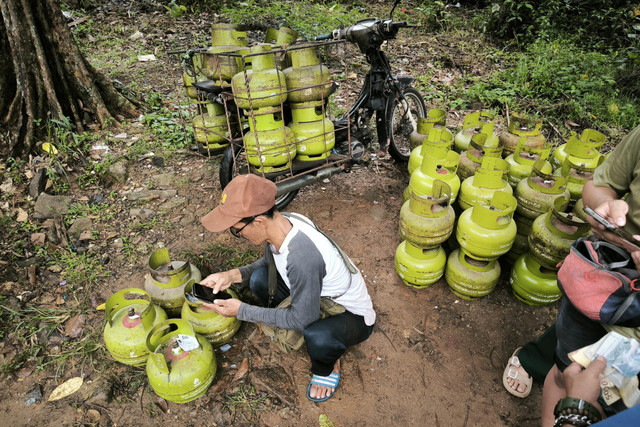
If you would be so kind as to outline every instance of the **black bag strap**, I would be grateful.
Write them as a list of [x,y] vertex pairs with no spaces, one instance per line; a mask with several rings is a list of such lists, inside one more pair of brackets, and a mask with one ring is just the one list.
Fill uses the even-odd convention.
[[270,308],[277,289],[277,270],[275,265],[275,261],[273,255],[270,244],[267,244],[266,250],[266,254],[268,262],[268,291],[269,295],[268,300],[267,307]]
[[631,292],[625,300],[616,311],[608,324],[616,324],[622,316],[633,303],[638,295],[639,294],[635,292]]

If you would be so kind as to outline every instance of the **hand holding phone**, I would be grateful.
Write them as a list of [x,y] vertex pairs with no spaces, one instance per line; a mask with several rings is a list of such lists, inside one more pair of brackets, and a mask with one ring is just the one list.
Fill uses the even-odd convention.
[[630,252],[640,251],[640,247],[638,245],[640,242],[632,235],[623,229],[617,226],[609,221],[605,218],[600,215],[588,206],[584,206],[583,211],[597,221],[599,223],[605,227],[607,231],[611,232],[618,236],[622,241],[623,247]]
[[194,283],[192,286],[192,291],[190,295],[197,300],[202,302],[211,303],[215,300],[225,299],[229,299],[233,297],[227,292],[225,291],[214,293],[212,288],[202,285],[199,283]]

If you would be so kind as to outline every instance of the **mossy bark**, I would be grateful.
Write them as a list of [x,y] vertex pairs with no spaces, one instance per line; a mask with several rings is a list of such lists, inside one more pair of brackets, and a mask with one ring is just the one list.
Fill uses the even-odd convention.
[[0,158],[5,159],[9,156],[16,157],[28,154],[34,150],[36,141],[43,137],[48,119],[61,119],[67,116],[77,133],[84,131],[88,123],[95,122],[104,127],[114,118],[116,122],[124,116],[134,117],[137,113],[135,106],[119,93],[108,80],[88,63],[79,50],[64,18],[57,0],[1,0],[0,11],[2,18],[0,22]]

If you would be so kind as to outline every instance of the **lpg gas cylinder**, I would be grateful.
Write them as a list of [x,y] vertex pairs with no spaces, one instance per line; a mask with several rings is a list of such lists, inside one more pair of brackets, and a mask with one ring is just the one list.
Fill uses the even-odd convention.
[[493,157],[483,157],[481,167],[476,170],[474,175],[467,178],[462,182],[458,199],[458,203],[461,209],[465,210],[477,204],[489,205],[495,191],[502,191],[512,196],[513,191],[511,187],[503,178],[509,166],[508,162],[502,159]]
[[193,99],[198,99],[198,94],[196,89],[192,84],[195,82],[199,82],[208,80],[204,67],[204,56],[199,53],[195,53],[189,59],[183,60],[183,80],[187,95],[189,97]]
[[477,260],[470,256],[461,249],[457,249],[449,255],[445,271],[445,280],[453,292],[459,297],[466,300],[474,300],[485,296],[492,292],[496,285],[500,276],[500,265],[497,260],[487,261]]
[[515,189],[518,183],[522,180],[530,176],[533,170],[533,166],[537,161],[542,160],[543,162],[539,170],[546,174],[550,174],[554,171],[551,165],[547,160],[551,149],[550,144],[546,144],[542,149],[528,148],[525,146],[526,138],[522,136],[515,150],[514,154],[507,156],[505,160],[510,164],[510,167],[507,179],[512,188]]
[[252,47],[250,51],[252,56],[252,69],[243,72],[239,72],[232,77],[231,84],[236,103],[239,108],[251,111],[265,107],[280,107],[287,99],[286,82],[285,75],[280,71],[275,68],[275,60],[269,44],[259,44]]
[[[241,326],[241,321],[234,317],[225,317],[199,303],[192,303],[186,296],[191,293],[191,283],[185,287],[185,302],[182,307],[181,318],[190,322],[193,327],[195,332],[201,335],[209,341],[212,345],[217,346],[222,345],[229,341],[235,334]],[[237,294],[230,288],[225,291],[234,299],[238,299]]]
[[562,204],[562,200],[557,200],[554,204],[554,208],[546,214],[539,216],[533,223],[528,239],[531,253],[542,266],[549,269],[557,271],[557,266],[569,253],[571,245],[576,239],[586,236],[590,233],[590,225],[576,217],[571,213],[565,213],[559,208]]
[[270,26],[265,32],[264,44],[265,43],[275,44],[277,40],[279,30]]
[[171,261],[167,248],[160,248],[153,252],[150,257],[148,264],[149,272],[145,279],[145,289],[150,295],[152,302],[162,307],[171,316],[178,316],[184,301],[184,287],[190,282],[199,282],[201,278],[201,273],[195,266],[187,262],[179,261]]
[[321,105],[302,108],[311,103],[303,104],[290,104],[293,122],[288,125],[293,133],[295,140],[297,153],[296,158],[302,161],[312,161],[325,159],[330,154],[330,150],[335,146],[335,135],[333,122],[329,119],[324,117]]
[[563,144],[556,148],[553,154],[553,165],[556,169],[561,167],[568,156],[572,157],[571,162],[575,164],[583,164],[587,167],[596,167],[599,163],[600,151],[606,140],[605,135],[593,129],[585,129],[579,139],[576,135],[572,135],[567,143]]
[[430,109],[427,113],[427,117],[418,117],[416,129],[410,134],[410,146],[412,150],[422,146],[424,141],[428,136],[432,128],[444,129],[446,125],[446,111],[439,109]]
[[499,137],[504,147],[503,155],[507,156],[514,153],[517,145],[521,137],[526,137],[525,148],[543,149],[546,143],[546,139],[541,132],[542,124],[542,119],[528,119],[513,112],[510,117],[510,121],[507,132],[502,133]]
[[513,244],[510,250],[506,253],[499,258],[506,261],[506,265],[512,266],[516,261],[519,257],[529,252],[528,235],[520,233],[519,224],[514,215],[514,219],[518,227],[518,232],[515,237]]
[[449,238],[453,230],[455,215],[453,208],[450,204],[451,190],[448,184],[439,180],[434,180],[432,187],[432,195],[418,195],[411,192],[409,200],[404,203],[400,211],[399,232],[401,238],[420,248],[428,249],[437,247]]
[[488,206],[477,204],[466,210],[459,216],[456,231],[456,237],[462,249],[471,256],[479,260],[491,261],[496,259],[511,248],[517,232],[517,227],[512,217],[516,207],[516,199],[511,195],[502,191],[496,191]]
[[275,44],[278,46],[284,46],[290,44],[297,39],[298,33],[294,30],[288,27],[282,26],[278,29],[278,32]]
[[572,213],[578,218],[586,222],[587,222],[587,219],[586,219],[588,215],[584,212],[584,203],[582,198],[580,198],[575,204],[572,210]]
[[511,271],[510,278],[510,282],[514,296],[524,302],[530,305],[543,305],[551,303],[559,299],[562,295],[557,285],[557,272],[545,268],[529,253],[521,256],[517,259]]
[[285,126],[279,109],[275,108],[264,108],[262,109],[254,110],[254,116],[249,118],[250,131],[244,135],[244,141],[249,164],[254,167],[257,171],[266,173],[282,171],[289,168],[293,159],[296,155],[296,145],[294,133],[289,127]]
[[[128,365],[141,366],[145,364],[149,353],[146,346],[146,337],[153,326],[167,319],[167,315],[163,309],[151,302],[149,294],[141,289],[129,288],[115,293],[106,301],[106,321],[103,334],[106,347],[115,360]],[[129,299],[128,296],[136,296],[144,298]]]
[[569,204],[570,200],[570,195],[565,177],[556,176],[543,172],[544,161],[540,160],[534,164],[532,174],[526,179],[521,180],[516,187],[515,192],[515,196],[518,203],[516,213],[519,217],[523,217],[532,221],[542,214],[546,213],[553,208],[556,199],[561,199],[562,201],[558,207],[563,212]]
[[446,255],[444,250],[439,246],[429,249],[424,249],[416,246],[407,241],[402,241],[397,249],[395,256],[395,266],[397,274],[406,285],[418,288],[425,288],[438,281],[444,273],[446,261]]
[[409,183],[403,194],[404,201],[408,200],[411,191],[418,195],[428,195],[432,194],[433,181],[437,179],[445,182],[451,187],[451,199],[450,203],[454,203],[460,187],[460,180],[456,173],[460,155],[454,151],[442,147],[438,147],[432,149],[430,154],[424,156],[423,161],[419,168],[412,173]]
[[[498,137],[494,135],[495,114],[487,112],[475,112],[466,115],[463,122],[462,130],[456,134],[454,141],[454,150],[459,153],[467,150],[472,139],[473,135],[482,133],[488,136],[491,140]],[[498,146],[497,141],[493,145]]]
[[[193,121],[194,137],[202,150],[209,150],[215,153],[220,152],[228,146],[230,138],[229,127],[232,132],[236,131],[238,126],[237,117],[233,114],[229,113],[229,122],[225,113],[224,106],[210,101],[208,101],[200,105],[201,114],[194,117]],[[206,113],[202,110],[203,105],[206,109]]]
[[146,371],[150,384],[156,394],[166,400],[178,403],[185,403],[193,400],[204,394],[212,382],[217,369],[216,358],[211,344],[203,337],[195,332],[193,326],[188,321],[180,319],[169,319],[155,326],[147,336],[146,344],[150,354],[147,362]]
[[[567,180],[567,185],[570,195],[570,206],[573,206],[582,196],[582,190],[585,184],[592,176],[597,166],[591,167],[587,167],[583,164],[576,164],[572,163],[572,159],[568,155],[562,167],[554,171],[554,176],[564,176]],[[600,157],[601,162],[605,157]]]
[[[425,155],[428,155],[432,149],[444,148],[446,151],[450,150],[453,139],[453,135],[445,128],[438,128],[432,127],[429,132],[426,138],[423,140],[421,145],[413,149],[410,156],[408,164],[408,169],[410,174],[417,169],[421,165]],[[422,118],[418,118],[419,124]]]
[[328,68],[321,64],[316,51],[316,47],[311,45],[297,45],[291,47],[288,51],[292,66],[283,70],[283,74],[285,75],[288,92],[288,98],[289,103],[300,103],[314,101],[322,101],[329,95],[331,88],[330,72]]
[[468,151],[461,152],[459,166],[457,172],[458,175],[462,181],[467,178],[473,175],[480,166],[484,157],[490,157],[501,158],[501,155],[503,148],[499,143],[497,138],[490,139],[487,134],[476,134],[472,136]]
[[246,31],[239,31],[236,25],[227,23],[216,23],[211,25],[211,32],[212,46],[247,46],[247,35]]
[[237,73],[242,69],[240,59],[237,55],[243,53],[247,53],[247,33],[244,31],[240,31],[232,24],[221,24],[212,24],[212,46],[203,53],[204,59],[204,63],[207,77],[212,80],[219,80],[228,81]]

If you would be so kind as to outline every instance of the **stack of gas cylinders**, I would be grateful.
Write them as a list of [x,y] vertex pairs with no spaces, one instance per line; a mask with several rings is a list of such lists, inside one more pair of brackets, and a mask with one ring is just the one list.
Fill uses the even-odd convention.
[[[216,359],[213,347],[223,345],[233,337],[242,323],[236,317],[225,317],[185,297],[191,293],[191,286],[202,278],[199,269],[187,262],[171,260],[167,248],[154,251],[149,260],[149,271],[144,284],[144,289],[132,288],[121,290],[110,297],[105,304],[106,318],[103,336],[107,349],[115,360],[128,365],[145,366],[150,384],[157,395],[167,400],[178,403],[189,402],[204,394],[212,382],[217,369]],[[229,296],[238,298],[233,290],[228,289]]]
[[194,133],[199,145],[215,153],[226,147],[232,138],[241,135],[249,164],[254,172],[267,173],[278,173],[291,169],[294,158],[301,162],[310,162],[326,159],[335,144],[334,124],[326,116],[325,106],[332,85],[329,69],[321,63],[316,48],[323,43],[293,44],[297,36],[295,32],[285,27],[267,30],[264,42],[247,47],[247,32],[239,31],[231,24],[215,24],[212,33],[212,47],[205,52],[195,54],[190,65],[183,75],[188,97],[199,98],[192,82],[211,80],[222,88],[230,88],[233,95],[233,103],[224,102],[196,101],[201,112],[193,121]]
[[556,148],[551,157],[551,147],[542,133],[542,121],[512,114],[507,129],[501,134],[494,133],[495,116],[487,112],[476,112],[465,116],[462,128],[454,137],[446,127],[444,110],[429,110],[426,118],[418,118],[417,131],[411,135],[412,151],[408,166],[411,177],[403,195],[404,203],[400,212],[399,231],[402,242],[397,248],[395,260],[396,271],[406,285],[424,289],[443,277],[455,294],[465,299],[472,300],[488,295],[495,288],[501,274],[501,267],[510,269],[510,281],[514,296],[531,305],[549,304],[562,296],[557,286],[557,270],[575,240],[591,233],[582,210],[581,192],[584,184],[604,158],[600,151],[606,139],[603,134],[591,129],[570,137],[567,143]]

